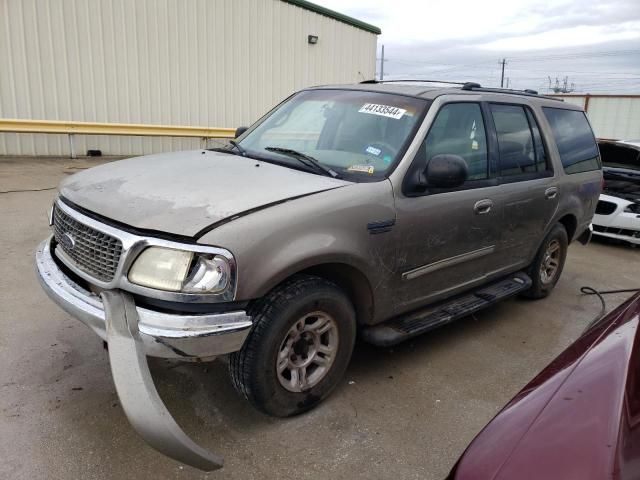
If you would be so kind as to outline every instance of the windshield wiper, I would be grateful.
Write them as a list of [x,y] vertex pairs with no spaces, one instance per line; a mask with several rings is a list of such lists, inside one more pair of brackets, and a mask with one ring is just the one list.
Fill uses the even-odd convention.
[[286,148],[269,146],[271,147],[265,147],[265,150],[282,154],[296,159],[305,165],[309,167],[309,166],[324,174],[333,178],[341,178],[340,174],[339,174],[332,169],[323,165],[316,159],[310,156],[292,149]]
[[229,143],[238,150],[241,155],[245,157],[247,156],[247,153],[245,149],[239,145],[239,144],[236,140],[232,139],[228,141],[230,142]]
[[214,147],[206,149],[209,151],[227,153],[237,155],[238,153],[227,147]]

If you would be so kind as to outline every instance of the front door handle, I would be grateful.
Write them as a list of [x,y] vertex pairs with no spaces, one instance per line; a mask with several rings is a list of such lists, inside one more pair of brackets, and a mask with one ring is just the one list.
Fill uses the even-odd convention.
[[485,214],[489,213],[493,205],[493,204],[492,200],[488,199],[484,199],[479,201],[474,204],[474,212],[479,215]]
[[554,199],[557,195],[558,191],[557,187],[550,187],[545,190],[545,197],[548,199]]

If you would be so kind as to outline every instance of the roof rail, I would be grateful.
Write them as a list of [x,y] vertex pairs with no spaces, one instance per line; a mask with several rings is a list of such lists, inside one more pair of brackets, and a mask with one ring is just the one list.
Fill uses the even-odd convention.
[[472,82],[468,82],[463,85],[462,90],[472,91],[476,91],[492,93],[499,93],[516,95],[525,96],[530,96],[537,97],[554,100],[564,101],[561,99],[549,96],[539,94],[536,90],[528,89],[523,90],[519,90],[500,88],[496,88],[482,87],[480,84]]
[[499,93],[516,95],[537,97],[559,101],[563,102],[564,100],[560,98],[540,94],[535,90],[529,89],[519,90],[500,88],[482,87],[481,84],[474,82],[454,82],[437,80],[417,79],[403,79],[381,80],[372,79],[361,81],[360,84],[378,84],[400,82],[433,83],[457,85],[461,85],[461,90],[468,91],[475,91],[491,93]]
[[404,82],[427,83],[437,83],[457,85],[465,85],[465,82],[455,82],[438,80],[418,79],[400,79],[382,80],[378,80],[373,79],[369,80],[365,80],[360,82],[360,84],[370,84],[387,83]]
[[481,88],[481,86],[479,83],[471,82],[467,82],[462,86],[462,90],[472,90],[475,88]]

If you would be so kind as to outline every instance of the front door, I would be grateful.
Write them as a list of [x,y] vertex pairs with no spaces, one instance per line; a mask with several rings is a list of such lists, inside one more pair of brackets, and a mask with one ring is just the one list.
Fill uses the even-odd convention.
[[420,192],[400,192],[396,194],[397,219],[394,231],[397,247],[397,273],[399,277],[395,309],[400,313],[440,299],[482,283],[500,267],[497,254],[499,248],[502,207],[497,182],[492,171],[490,159],[496,153],[489,146],[485,116],[481,104],[474,102],[457,102],[443,105],[436,116],[427,135],[414,160],[410,172],[422,170],[433,156],[440,154],[460,155],[467,163],[469,174],[465,184],[454,189],[430,189]]

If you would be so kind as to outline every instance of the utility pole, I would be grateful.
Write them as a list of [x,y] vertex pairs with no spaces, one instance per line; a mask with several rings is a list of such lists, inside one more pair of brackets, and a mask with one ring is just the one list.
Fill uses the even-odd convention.
[[379,81],[383,81],[384,79],[384,64],[387,60],[385,58],[384,45],[381,45],[381,56],[380,58],[376,58],[376,62],[378,59],[380,62],[380,76]]
[[500,61],[502,67],[501,78],[501,83],[500,87],[503,88],[504,84],[504,76],[505,70],[506,60],[504,57],[501,62]]

